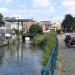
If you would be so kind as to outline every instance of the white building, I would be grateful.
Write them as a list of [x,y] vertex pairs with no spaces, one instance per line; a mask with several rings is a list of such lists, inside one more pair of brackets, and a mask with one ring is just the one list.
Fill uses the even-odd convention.
[[53,23],[50,30],[52,30],[56,31],[56,29],[61,29],[61,22],[59,21],[57,21]]
[[[5,23],[5,27],[11,29],[15,29],[13,28],[21,30],[22,28],[22,26],[20,22],[14,22],[18,19],[14,18],[6,17],[5,19],[4,17]],[[18,26],[19,26],[19,27],[18,28]]]

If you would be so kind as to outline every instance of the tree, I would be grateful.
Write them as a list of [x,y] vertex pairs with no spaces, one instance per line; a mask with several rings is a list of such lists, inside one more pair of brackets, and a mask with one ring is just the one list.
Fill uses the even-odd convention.
[[16,35],[19,35],[19,30],[14,28],[13,30],[14,30]]
[[37,34],[42,34],[43,33],[42,29],[39,24],[32,24],[32,25],[29,30],[30,36],[33,37]]
[[74,18],[73,29],[74,33],[75,31],[75,16]]
[[65,15],[65,18],[62,23],[61,27],[64,32],[69,32],[73,31],[73,27],[74,19],[70,14],[66,14],[68,15]]
[[0,12],[0,27],[5,25],[5,22],[3,20],[3,16]]

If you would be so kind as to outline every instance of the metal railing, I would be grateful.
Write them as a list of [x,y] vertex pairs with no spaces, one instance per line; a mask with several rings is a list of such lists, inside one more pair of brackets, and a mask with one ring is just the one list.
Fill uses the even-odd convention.
[[53,49],[50,57],[48,62],[47,66],[43,67],[41,71],[41,75],[54,75],[54,72],[56,68],[56,64],[58,53],[58,39],[56,37],[56,40],[55,45]]

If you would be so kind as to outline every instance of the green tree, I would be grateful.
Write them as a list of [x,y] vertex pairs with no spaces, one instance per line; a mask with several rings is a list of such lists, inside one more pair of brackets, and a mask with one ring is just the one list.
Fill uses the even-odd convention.
[[14,30],[16,35],[19,35],[19,30],[14,28],[13,30]]
[[3,16],[0,12],[0,27],[5,25],[5,22],[3,20]]
[[75,31],[75,19],[74,17],[73,28],[74,33]]
[[66,14],[68,15],[65,15],[65,18],[62,23],[61,27],[64,32],[69,32],[73,31],[73,27],[74,23],[73,25],[74,21],[74,19],[70,14]]
[[39,24],[34,24],[30,27],[29,31],[30,35],[32,38],[37,34],[42,34],[43,33],[42,29]]

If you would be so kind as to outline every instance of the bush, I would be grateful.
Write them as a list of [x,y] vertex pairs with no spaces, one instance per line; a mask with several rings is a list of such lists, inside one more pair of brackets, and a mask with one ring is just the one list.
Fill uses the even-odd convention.
[[52,51],[55,45],[56,35],[55,37],[55,32],[49,32],[51,33],[46,33],[42,35],[38,34],[35,36],[34,36],[33,40],[33,44],[39,46],[41,46],[43,49],[42,57],[42,61],[41,61],[43,65],[46,65],[47,64]]
[[44,50],[42,54],[42,63],[43,65],[47,65],[48,62],[53,48],[54,48],[55,44],[56,36],[55,38],[55,33],[53,32],[51,32],[47,39],[46,44]]
[[34,35],[33,42],[34,45],[39,45],[42,41],[43,40],[43,36],[39,34],[38,33],[35,37]]
[[33,44],[38,46],[42,46],[46,45],[47,40],[48,36],[47,34],[41,34],[43,35],[38,34],[37,35],[33,37]]
[[43,65],[46,65],[48,62],[50,56],[53,48],[54,48],[55,44],[56,37],[55,36],[55,32],[49,32],[51,33],[46,33],[42,35],[38,34],[35,36],[34,36],[33,40],[33,44],[39,46],[41,46],[43,49],[42,57],[42,61],[41,61]]

